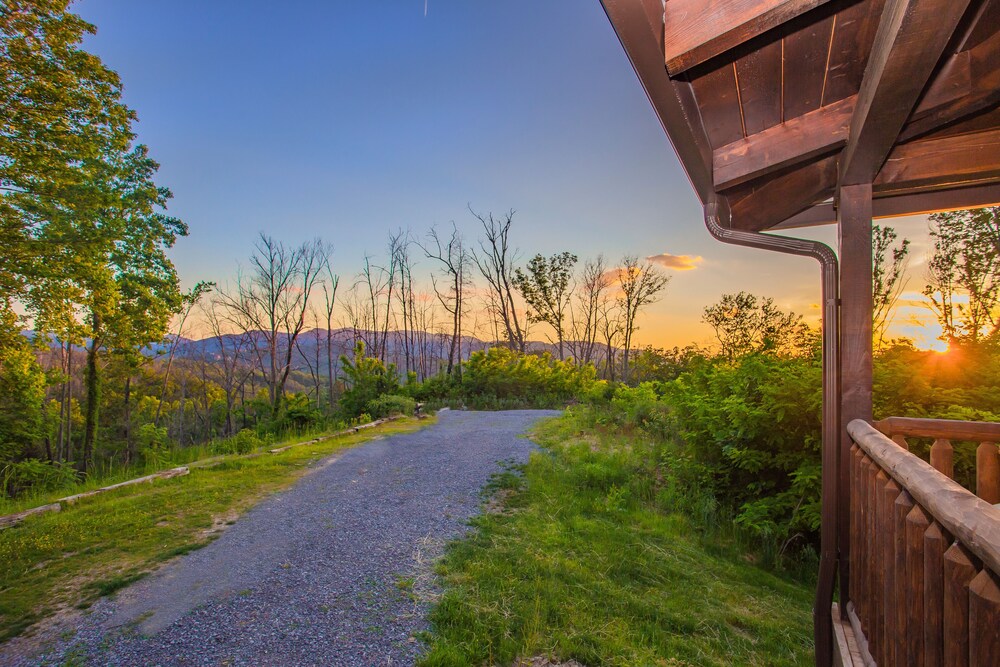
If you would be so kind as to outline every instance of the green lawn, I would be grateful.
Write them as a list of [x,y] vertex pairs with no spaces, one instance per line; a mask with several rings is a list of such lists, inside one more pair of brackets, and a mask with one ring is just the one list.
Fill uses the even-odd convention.
[[761,569],[732,545],[706,540],[685,516],[672,510],[650,445],[618,435],[582,432],[571,414],[541,424],[534,436],[547,450],[533,455],[522,476],[504,474],[495,485],[507,498],[504,511],[480,517],[470,537],[451,546],[440,568],[446,590],[432,613],[431,647],[422,665],[511,665],[515,659],[539,656],[563,660],[575,659],[587,665],[813,665],[811,625],[812,586]]
[[380,435],[411,431],[429,424],[430,420],[405,419],[311,445],[305,445],[274,455],[222,457],[218,466],[191,469],[187,476],[134,486],[86,499],[60,512],[30,517],[20,525],[0,531],[0,642],[15,636],[35,622],[59,610],[72,606],[83,607],[148,573],[164,561],[210,543],[222,529],[264,496],[289,486],[317,460]]

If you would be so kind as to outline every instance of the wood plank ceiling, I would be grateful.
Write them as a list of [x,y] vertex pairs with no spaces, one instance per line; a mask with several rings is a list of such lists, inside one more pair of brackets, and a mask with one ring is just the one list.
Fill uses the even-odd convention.
[[[834,221],[831,198],[840,182],[873,180],[876,214],[893,215],[1000,201],[1000,0],[666,0],[603,0],[609,15],[703,202],[710,190],[728,198],[734,227],[755,230]],[[659,40],[660,66],[650,65],[647,40]],[[706,168],[711,175],[709,184],[698,182]]]

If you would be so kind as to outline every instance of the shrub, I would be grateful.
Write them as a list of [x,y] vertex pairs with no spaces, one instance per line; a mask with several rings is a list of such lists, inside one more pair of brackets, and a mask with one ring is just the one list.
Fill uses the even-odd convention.
[[15,496],[29,490],[36,491],[42,491],[54,489],[69,485],[77,481],[77,471],[68,464],[44,461],[38,459],[31,458],[15,463],[8,463],[0,473],[4,495]]
[[375,418],[379,418],[397,415],[410,415],[414,414],[416,407],[416,401],[409,397],[393,394],[387,394],[368,402],[367,407],[367,413]]
[[250,429],[243,429],[235,435],[229,438],[216,442],[212,450],[217,454],[246,454],[258,449],[264,445],[263,441],[259,438],[256,432]]

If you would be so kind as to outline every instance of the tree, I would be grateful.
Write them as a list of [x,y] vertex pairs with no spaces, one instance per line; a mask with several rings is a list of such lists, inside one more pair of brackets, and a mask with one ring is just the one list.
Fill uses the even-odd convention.
[[69,0],[12,0],[0,6],[0,106],[5,110],[0,125],[0,229],[0,291],[4,296],[0,306],[8,310],[38,274],[65,260],[66,245],[40,240],[52,217],[37,215],[37,208],[65,213],[98,208],[107,195],[105,156],[126,153],[132,138],[130,126],[135,114],[121,102],[121,84],[117,74],[104,66],[100,59],[78,48],[85,34],[94,34],[95,27],[68,11]]
[[439,286],[438,281],[432,276],[433,289],[442,307],[451,315],[452,321],[447,367],[447,374],[461,376],[461,340],[463,333],[463,318],[465,302],[465,290],[469,283],[468,271],[471,258],[464,245],[464,240],[453,223],[451,235],[446,240],[442,239],[436,228],[432,228],[428,234],[430,241],[427,246],[421,246],[428,258],[436,260],[439,264],[442,276],[446,283],[444,287]]
[[720,354],[731,360],[753,353],[766,352],[777,354],[798,354],[804,352],[811,342],[809,329],[800,316],[791,312],[785,313],[775,306],[772,298],[761,298],[746,292],[735,294],[724,294],[718,303],[705,308],[702,320],[711,326],[720,345]]
[[266,382],[272,422],[276,421],[280,414],[284,397],[284,388],[291,370],[296,340],[303,330],[309,306],[309,299],[327,263],[331,250],[320,238],[293,248],[263,233],[256,243],[249,274],[241,275],[233,292],[221,292],[222,299],[229,313],[229,319],[249,336]]
[[633,335],[637,328],[637,318],[640,311],[647,306],[655,302],[668,283],[670,278],[664,275],[649,262],[640,264],[636,256],[625,256],[617,272],[620,292],[617,300],[622,319],[623,353],[623,379],[627,382],[629,378],[629,357]]
[[509,347],[522,353],[526,352],[526,339],[527,333],[520,320],[515,303],[515,277],[514,264],[517,260],[518,252],[510,247],[509,234],[514,213],[512,209],[502,216],[495,218],[491,212],[485,216],[473,211],[470,206],[470,213],[480,221],[484,229],[485,239],[479,242],[480,253],[473,253],[476,264],[488,287],[488,308],[496,323],[502,332]]
[[572,339],[569,343],[571,353],[577,361],[586,364],[595,360],[602,323],[602,317],[607,314],[605,306],[611,298],[610,291],[613,282],[612,273],[608,271],[603,255],[598,255],[596,259],[585,261],[579,283],[579,288],[575,307],[570,306],[571,334]]
[[942,340],[951,341],[966,341],[975,342],[987,335],[995,334],[1000,326],[996,310],[1000,301],[1000,207],[987,208],[939,213],[930,216],[931,227],[930,234],[934,244],[933,253],[928,265],[928,282],[923,291],[943,330]]
[[528,321],[548,324],[555,332],[560,361],[564,359],[564,331],[566,312],[573,293],[572,276],[573,268],[577,261],[577,256],[565,251],[547,258],[539,254],[530,259],[525,271],[518,267],[514,274],[514,286],[521,294],[529,306]]
[[904,276],[910,241],[904,238],[899,245],[895,245],[898,235],[892,227],[883,227],[873,224],[872,233],[873,255],[873,335],[875,351],[883,349],[886,331],[890,322],[892,312],[905,286]]

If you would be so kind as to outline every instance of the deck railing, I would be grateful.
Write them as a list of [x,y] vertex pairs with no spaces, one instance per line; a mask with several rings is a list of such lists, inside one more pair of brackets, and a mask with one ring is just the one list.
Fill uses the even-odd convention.
[[[847,429],[853,440],[850,476],[851,600],[845,608],[865,663],[906,666],[967,665],[976,667],[1000,665],[1000,510],[992,505],[996,500],[997,441],[1000,437],[1000,425],[892,418],[877,424],[884,433],[862,420],[852,421]],[[980,497],[950,479],[952,441],[978,441],[976,481]],[[934,466],[906,450],[906,437],[935,438],[930,455]]]

